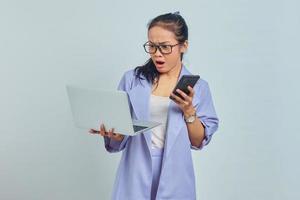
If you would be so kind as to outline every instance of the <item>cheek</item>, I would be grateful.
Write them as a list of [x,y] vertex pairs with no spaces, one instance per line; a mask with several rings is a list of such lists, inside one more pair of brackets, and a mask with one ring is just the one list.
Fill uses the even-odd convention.
[[155,57],[151,55],[150,57],[153,62],[155,62]]
[[170,64],[174,64],[178,62],[178,58],[180,61],[180,56],[179,54],[179,58],[177,54],[175,55],[174,53],[173,55],[169,55],[166,59],[166,61]]

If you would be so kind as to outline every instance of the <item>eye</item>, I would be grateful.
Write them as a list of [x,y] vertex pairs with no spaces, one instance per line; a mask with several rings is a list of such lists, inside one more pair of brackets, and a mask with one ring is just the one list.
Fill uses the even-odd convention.
[[152,44],[149,44],[147,45],[149,50],[151,51],[155,51],[156,47],[156,46]]
[[160,45],[161,49],[165,50],[169,49],[169,45],[161,45],[161,47]]

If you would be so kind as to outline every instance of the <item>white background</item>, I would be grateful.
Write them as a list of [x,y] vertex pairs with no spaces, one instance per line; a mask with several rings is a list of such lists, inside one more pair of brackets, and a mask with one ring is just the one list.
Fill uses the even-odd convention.
[[291,200],[300,198],[299,189],[300,168],[299,153],[300,138],[299,133],[299,54],[300,17],[298,1],[244,0],[156,1],[126,1],[54,0],[50,1],[32,0],[9,0],[0,2],[0,174],[0,199],[7,200],[84,200],[109,199],[120,155],[105,152],[102,138],[90,135],[84,130],[77,130],[73,124],[64,84],[70,83],[115,89],[122,74],[127,70],[144,63],[148,57],[143,50],[142,45],[147,39],[147,22],[156,16],[168,12],[180,11],[189,26],[189,50],[183,61],[190,71],[197,74],[209,82],[215,105],[220,121],[220,127],[209,145],[201,151],[193,152],[197,184],[198,199],[213,200],[231,200],[235,199],[250,200]]

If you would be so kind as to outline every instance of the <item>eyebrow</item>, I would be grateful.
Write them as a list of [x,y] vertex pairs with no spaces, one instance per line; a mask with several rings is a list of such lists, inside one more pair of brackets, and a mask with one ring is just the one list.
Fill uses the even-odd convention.
[[[171,43],[170,41],[166,41],[158,43],[160,46],[160,44]],[[150,41],[148,42],[150,42],[154,44],[156,44],[154,42]]]

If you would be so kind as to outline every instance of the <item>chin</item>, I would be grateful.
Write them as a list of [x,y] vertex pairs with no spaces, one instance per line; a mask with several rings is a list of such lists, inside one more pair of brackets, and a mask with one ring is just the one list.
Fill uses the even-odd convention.
[[165,68],[157,68],[156,66],[156,68],[159,73],[164,73],[169,71]]
[[169,69],[165,66],[162,67],[158,67],[155,63],[156,70],[161,73],[167,72],[168,70]]

